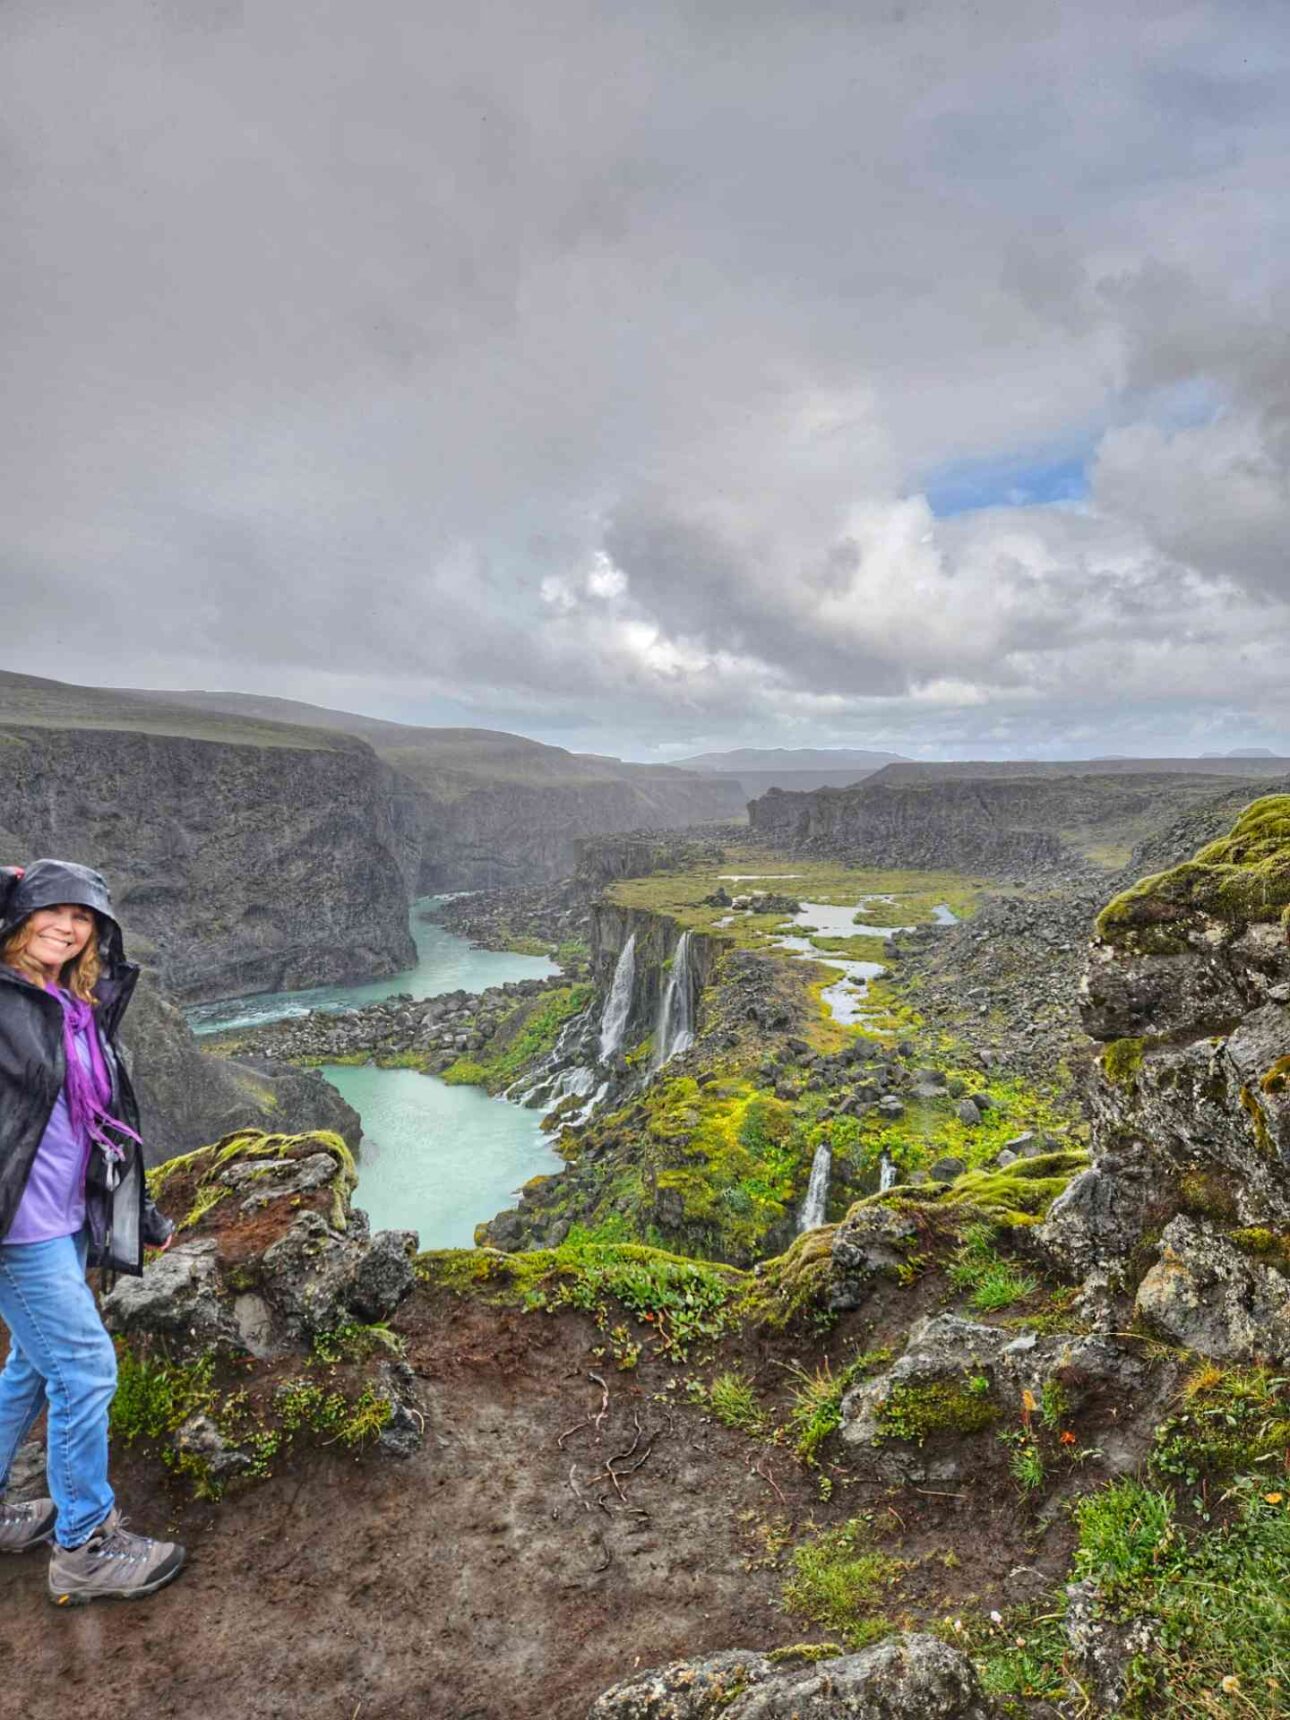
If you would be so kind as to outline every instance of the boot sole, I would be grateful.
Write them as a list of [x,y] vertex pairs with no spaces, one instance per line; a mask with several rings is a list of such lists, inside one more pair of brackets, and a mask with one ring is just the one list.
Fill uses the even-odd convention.
[[181,1552],[173,1566],[165,1570],[149,1583],[128,1589],[113,1589],[58,1591],[51,1587],[49,1593],[52,1604],[61,1607],[81,1606],[100,1600],[134,1600],[148,1597],[168,1585],[182,1572],[186,1563],[186,1554]]

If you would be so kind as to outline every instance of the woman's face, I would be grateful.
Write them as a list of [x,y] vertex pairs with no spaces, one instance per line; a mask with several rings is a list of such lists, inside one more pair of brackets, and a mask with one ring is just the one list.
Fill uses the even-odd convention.
[[55,980],[65,965],[79,956],[93,937],[97,926],[91,909],[75,904],[63,904],[35,910],[29,917],[30,930],[25,952],[44,969],[48,978]]

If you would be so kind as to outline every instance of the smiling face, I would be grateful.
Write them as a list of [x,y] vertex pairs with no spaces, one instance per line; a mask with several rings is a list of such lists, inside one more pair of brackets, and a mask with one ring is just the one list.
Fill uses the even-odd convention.
[[30,962],[42,969],[47,984],[56,983],[65,965],[80,956],[95,934],[96,928],[95,916],[91,910],[78,904],[63,904],[35,910],[28,918],[23,953]]

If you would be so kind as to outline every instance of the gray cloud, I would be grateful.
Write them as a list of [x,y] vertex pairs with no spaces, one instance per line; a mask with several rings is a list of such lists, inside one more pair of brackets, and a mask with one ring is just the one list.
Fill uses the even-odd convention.
[[[1253,0],[1025,1],[986,9],[780,3],[427,7],[400,0],[176,4],[97,0],[51,7],[11,3],[0,89],[3,351],[14,428],[0,517],[8,666],[85,679],[251,687],[427,720],[497,722],[604,750],[795,741],[1055,751],[1270,739],[1290,746],[1290,709],[1270,644],[1286,638],[1290,464],[1284,82],[1290,35],[1283,9]],[[1060,446],[1094,446],[1090,502],[933,519],[919,492],[939,466]]]

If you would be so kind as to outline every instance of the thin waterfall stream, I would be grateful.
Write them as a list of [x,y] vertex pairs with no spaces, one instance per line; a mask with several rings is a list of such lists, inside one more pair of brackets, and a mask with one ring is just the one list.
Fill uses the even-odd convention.
[[635,979],[635,934],[633,931],[620,953],[602,1018],[600,1040],[600,1060],[606,1063],[622,1046],[630,1013]]
[[807,1193],[800,1212],[798,1227],[799,1233],[822,1226],[825,1221],[832,1166],[832,1151],[828,1142],[822,1142],[817,1148],[814,1155]]
[[694,1004],[691,959],[692,932],[687,928],[681,933],[661,999],[655,1038],[654,1068],[660,1068],[680,1053],[688,1049],[694,1043]]

